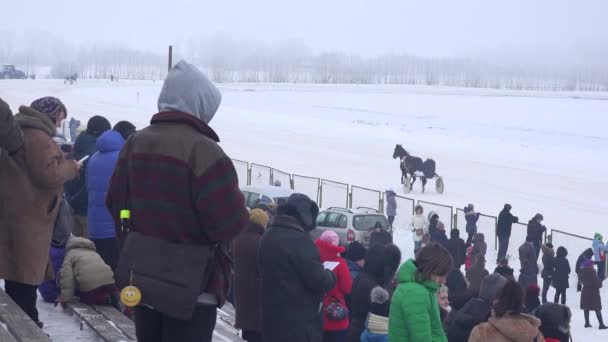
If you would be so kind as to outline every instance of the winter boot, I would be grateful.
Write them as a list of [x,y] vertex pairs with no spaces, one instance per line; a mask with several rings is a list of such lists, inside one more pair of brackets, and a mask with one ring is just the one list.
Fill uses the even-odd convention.
[[596,311],[596,315],[599,323],[600,324],[599,329],[602,330],[608,329],[604,324],[602,314],[600,310]]
[[588,310],[584,310],[584,315],[585,323],[584,327],[587,328],[588,328],[592,327],[589,322],[589,312]]

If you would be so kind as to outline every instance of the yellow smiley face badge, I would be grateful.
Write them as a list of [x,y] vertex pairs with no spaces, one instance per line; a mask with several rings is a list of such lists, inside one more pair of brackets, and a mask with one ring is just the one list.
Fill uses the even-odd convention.
[[137,287],[133,286],[127,286],[121,291],[120,296],[121,301],[125,306],[130,307],[134,307],[136,306],[140,303],[141,299],[141,293],[139,289]]

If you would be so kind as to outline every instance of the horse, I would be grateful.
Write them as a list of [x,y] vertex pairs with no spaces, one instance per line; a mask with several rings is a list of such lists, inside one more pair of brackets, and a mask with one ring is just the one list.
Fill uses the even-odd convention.
[[68,84],[69,83],[71,85],[75,84],[77,81],[77,77],[79,76],[75,73],[76,74],[66,76],[65,81],[64,79],[64,84]]
[[438,176],[435,171],[435,163],[431,158],[424,161],[420,158],[412,155],[400,145],[396,145],[393,155],[393,159],[400,158],[400,167],[402,174],[402,185],[406,180],[410,176],[412,188],[417,178],[416,172],[422,172],[421,180],[422,182],[422,191],[424,194],[427,180]]

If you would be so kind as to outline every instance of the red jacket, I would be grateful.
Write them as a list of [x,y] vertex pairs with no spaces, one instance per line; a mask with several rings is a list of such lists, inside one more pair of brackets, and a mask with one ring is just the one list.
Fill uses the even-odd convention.
[[[335,246],[328,242],[320,240],[316,240],[315,243],[319,251],[321,259],[321,262],[330,261],[336,261],[340,263],[333,271],[337,279],[335,287],[325,294],[324,299],[324,308],[332,301],[338,300],[345,305],[345,295],[350,294],[352,285],[352,281],[347,264],[344,259],[340,257],[338,253],[343,253],[346,249],[341,246]],[[326,315],[324,318],[324,331],[338,331],[348,329],[349,325],[348,317],[341,321],[329,320]]]

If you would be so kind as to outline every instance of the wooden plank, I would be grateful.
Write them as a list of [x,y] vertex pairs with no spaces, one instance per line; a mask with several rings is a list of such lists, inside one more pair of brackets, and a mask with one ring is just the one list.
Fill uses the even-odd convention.
[[79,317],[106,342],[119,342],[132,341],[127,337],[112,324],[102,315],[89,306],[79,303],[69,303],[68,308],[70,309]]
[[0,341],[5,342],[17,342],[13,336],[6,330],[2,324],[0,324]]
[[96,306],[93,308],[107,319],[113,322],[116,327],[126,336],[133,341],[137,341],[135,325],[133,321],[113,307],[109,306]]
[[27,315],[4,291],[0,289],[0,319],[6,326],[8,330],[17,342],[51,342],[50,338],[44,333],[34,321],[30,319]]

